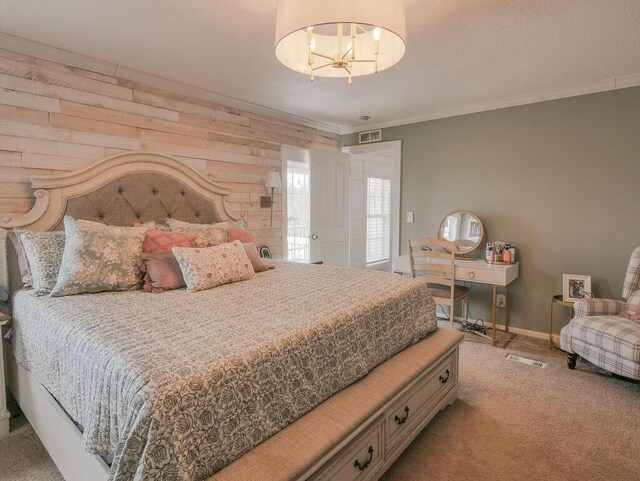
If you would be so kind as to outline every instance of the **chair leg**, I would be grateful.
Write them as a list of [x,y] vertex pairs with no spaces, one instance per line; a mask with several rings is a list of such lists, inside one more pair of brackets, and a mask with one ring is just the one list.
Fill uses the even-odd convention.
[[463,311],[463,317],[464,321],[467,321],[468,319],[468,299],[464,298],[462,302],[464,304],[462,305]]
[[569,354],[568,355],[567,362],[568,368],[572,370],[575,369],[578,356],[579,355],[575,353],[571,353]]
[[450,329],[453,330],[454,328],[454,306],[453,303],[450,307],[450,316],[449,314],[450,320]]

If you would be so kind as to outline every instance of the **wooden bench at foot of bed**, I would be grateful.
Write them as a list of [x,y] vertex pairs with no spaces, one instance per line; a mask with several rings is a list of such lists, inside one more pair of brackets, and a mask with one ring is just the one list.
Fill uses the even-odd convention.
[[315,481],[370,481],[377,480],[437,413],[456,400],[458,388],[458,353],[463,334],[443,329],[438,329],[425,339],[403,351],[370,372],[367,376],[335,395],[301,418],[208,479],[210,481],[300,481],[309,479]]

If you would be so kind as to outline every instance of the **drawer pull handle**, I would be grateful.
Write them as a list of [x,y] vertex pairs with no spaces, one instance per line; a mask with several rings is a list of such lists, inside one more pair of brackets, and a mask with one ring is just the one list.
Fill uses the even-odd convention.
[[441,374],[439,377],[440,382],[443,384],[444,384],[449,380],[450,374],[450,372],[447,368],[446,373],[446,377],[443,377]]
[[369,446],[368,451],[369,457],[367,461],[361,464],[357,459],[356,459],[354,463],[354,467],[358,468],[360,472],[366,469],[367,469],[372,461],[373,457],[374,450],[372,446]]
[[472,279],[473,279],[477,276],[476,275],[474,271],[471,271],[468,273],[468,277]]
[[405,423],[409,415],[409,407],[407,406],[405,406],[404,411],[405,413],[403,417],[401,419],[397,414],[395,417],[395,422],[399,425],[401,425]]

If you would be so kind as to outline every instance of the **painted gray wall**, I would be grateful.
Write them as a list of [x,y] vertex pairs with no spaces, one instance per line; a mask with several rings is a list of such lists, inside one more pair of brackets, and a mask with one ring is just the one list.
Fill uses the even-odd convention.
[[[512,286],[511,322],[513,326],[547,332],[550,296],[562,293],[562,273],[590,274],[597,297],[620,297],[625,270],[632,250],[640,244],[640,87],[625,89],[388,128],[383,130],[383,141],[402,140],[402,204],[401,245],[405,254],[407,239],[436,234],[440,220],[450,211],[464,209],[476,212],[484,222],[489,240],[511,241],[517,245],[521,276]],[[471,309],[472,316],[490,320],[490,287],[473,287]],[[342,136],[342,145],[357,144],[357,134]],[[415,224],[407,224],[404,217],[409,210],[415,211]],[[568,315],[558,309],[558,320],[568,319]]]

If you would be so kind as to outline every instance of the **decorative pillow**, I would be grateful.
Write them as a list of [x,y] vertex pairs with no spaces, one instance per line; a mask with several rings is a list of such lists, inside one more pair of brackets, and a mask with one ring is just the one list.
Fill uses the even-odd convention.
[[52,298],[76,294],[126,290],[139,288],[141,283],[141,274],[138,264],[147,227],[125,227],[109,226],[99,223],[81,220],[76,220],[69,216],[65,216],[64,221],[66,240],[62,262],[57,282],[51,293]]
[[179,263],[171,251],[148,253],[142,253],[141,258],[145,267],[144,290],[148,292],[158,293],[180,288],[185,286],[184,278]]
[[137,222],[132,226],[137,227],[146,227],[158,230],[168,231],[169,230],[168,226],[161,224],[160,224],[155,221],[147,221],[149,222],[141,223]]
[[[172,247],[193,247],[195,243],[195,236],[190,236],[180,232],[168,232],[155,229],[146,231],[144,239],[141,258],[139,264],[140,269],[143,274],[143,289],[148,292],[158,293],[185,286],[179,266],[171,251]],[[169,254],[156,256],[152,254],[165,254]],[[174,278],[177,273],[178,279]]]
[[624,317],[634,321],[640,323],[640,290],[636,290],[630,295],[625,306],[625,310]]
[[244,229],[236,228],[228,228],[227,235],[227,242],[232,242],[238,240],[244,243],[254,243],[257,247],[258,242],[255,236],[249,231]]
[[275,266],[266,264],[262,259],[259,254],[255,243],[251,242],[252,243],[242,243],[248,258],[251,262],[253,268],[256,273],[265,271],[276,268]]
[[16,230],[15,233],[25,254],[31,284],[34,290],[34,294],[38,296],[48,295],[56,284],[65,246],[65,233],[61,231],[55,232],[36,232],[24,230]]
[[169,252],[174,247],[193,247],[195,242],[196,236],[194,235],[188,235],[181,232],[167,232],[160,230],[154,228],[146,231],[144,238],[142,249],[143,253]]
[[224,284],[250,279],[255,276],[254,270],[241,242],[235,240],[234,242],[206,248],[184,248],[178,247],[171,249],[179,264],[188,290],[197,291],[209,289]]
[[190,235],[196,235],[196,243],[201,246],[210,246],[222,244],[227,242],[227,232],[229,228],[229,222],[224,222],[212,224],[197,224],[179,221],[174,219],[167,219],[166,222],[171,231],[178,231]]
[[24,288],[31,288],[31,277],[29,271],[28,264],[24,250],[17,235],[14,230],[8,233],[8,236],[12,243],[16,256],[17,256],[18,266],[22,283]]
[[245,229],[247,228],[247,222],[245,219],[241,218],[236,220],[229,221],[230,228],[234,228]]

